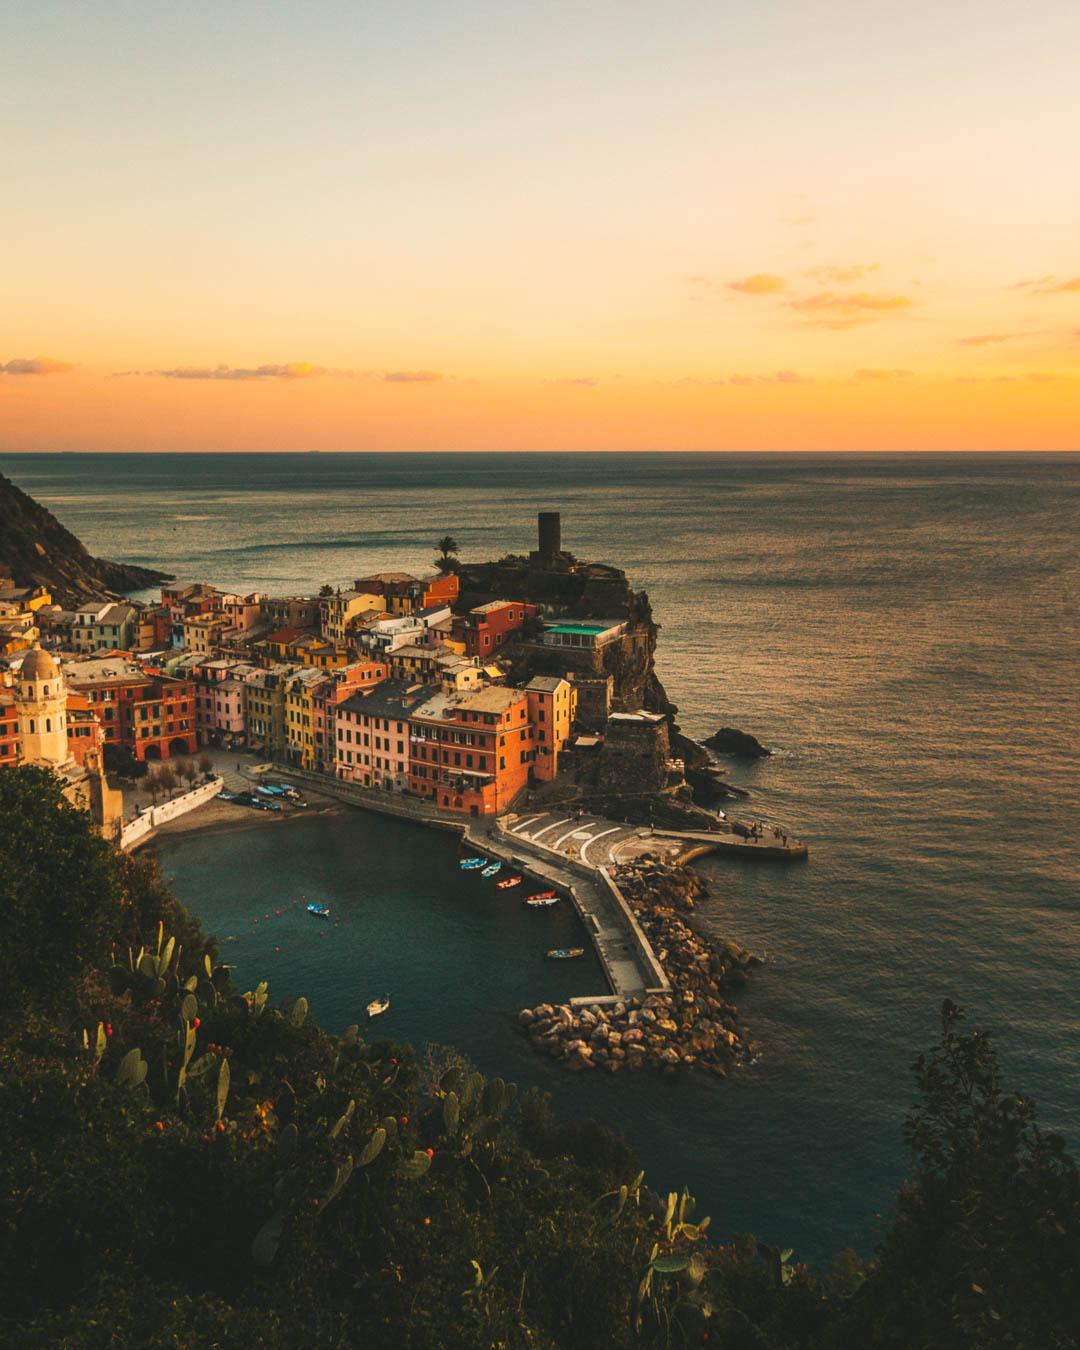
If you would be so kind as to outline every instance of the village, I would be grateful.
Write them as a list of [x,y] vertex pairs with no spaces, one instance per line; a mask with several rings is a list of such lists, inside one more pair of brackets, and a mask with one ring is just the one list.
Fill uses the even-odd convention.
[[[527,789],[557,780],[568,756],[596,757],[613,731],[648,740],[661,755],[650,789],[681,778],[681,765],[671,757],[663,714],[619,707],[618,681],[604,669],[605,648],[634,636],[625,614],[568,618],[521,599],[496,597],[462,610],[456,544],[447,537],[432,575],[385,572],[358,578],[345,590],[324,586],[318,596],[238,595],[199,581],[163,584],[158,604],[109,597],[64,610],[44,587],[20,587],[0,578],[0,766],[39,760],[132,777],[163,761],[189,762],[209,747],[251,751],[275,764],[426,802],[451,816],[492,817],[505,814]],[[582,566],[561,550],[558,514],[543,512],[532,567],[549,574]],[[31,700],[25,675],[44,672]]]

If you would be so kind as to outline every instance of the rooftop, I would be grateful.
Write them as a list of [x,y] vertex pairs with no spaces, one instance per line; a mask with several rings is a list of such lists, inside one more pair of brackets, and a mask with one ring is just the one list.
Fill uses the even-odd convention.
[[592,620],[590,621],[568,621],[547,625],[544,631],[565,634],[576,634],[597,636],[621,625],[623,620]]
[[562,676],[534,676],[524,688],[538,692],[555,692],[566,682]]

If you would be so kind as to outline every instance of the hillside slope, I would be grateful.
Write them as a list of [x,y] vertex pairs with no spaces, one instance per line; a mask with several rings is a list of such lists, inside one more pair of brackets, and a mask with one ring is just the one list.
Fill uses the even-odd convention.
[[54,515],[0,474],[0,575],[10,574],[18,585],[45,585],[55,601],[69,609],[95,597],[122,594],[156,585],[171,579],[170,575],[149,569],[95,558],[74,535],[59,522]]

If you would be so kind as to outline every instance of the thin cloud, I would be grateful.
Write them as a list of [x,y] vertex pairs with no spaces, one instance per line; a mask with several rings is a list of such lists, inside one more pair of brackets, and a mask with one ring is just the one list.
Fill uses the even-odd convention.
[[876,382],[900,380],[913,376],[913,370],[898,368],[894,369],[872,368],[864,368],[856,371],[856,378],[861,381]]
[[823,291],[808,297],[787,302],[791,308],[801,312],[834,311],[839,313],[884,312],[911,307],[911,299],[905,296],[864,292],[842,293]]
[[748,295],[760,295],[771,294],[781,291],[785,288],[784,279],[776,275],[765,273],[758,273],[728,282],[727,288]]
[[0,374],[15,375],[34,375],[38,376],[67,373],[74,367],[72,363],[52,358],[38,356],[34,358],[16,358],[0,364]]
[[560,384],[594,388],[600,385],[600,381],[597,377],[587,376],[579,376],[575,377],[567,377],[559,379],[553,382]]
[[773,373],[750,376],[738,374],[729,377],[727,383],[738,386],[745,386],[761,384],[772,385],[793,385],[814,383],[813,377],[805,376],[791,370],[781,370]]
[[858,280],[878,270],[879,265],[875,264],[841,266],[820,266],[809,270],[807,274],[822,282],[839,283],[846,283]]
[[441,381],[444,377],[441,372],[429,370],[400,370],[383,372],[382,381],[397,384],[423,384]]
[[1080,292],[1080,275],[1060,280],[1051,274],[1038,278],[1030,279],[1016,283],[1011,289],[1027,289],[1033,293],[1042,295]]
[[164,378],[195,381],[208,380],[237,381],[293,380],[310,378],[326,374],[326,368],[302,362],[280,364],[267,364],[251,368],[237,368],[222,364],[215,367],[185,367],[147,372]]
[[973,346],[979,346],[995,344],[1009,341],[1022,335],[1018,334],[980,334],[957,339],[958,345]]

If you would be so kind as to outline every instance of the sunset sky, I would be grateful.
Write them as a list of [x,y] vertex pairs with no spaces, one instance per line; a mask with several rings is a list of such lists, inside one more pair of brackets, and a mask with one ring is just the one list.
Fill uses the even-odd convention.
[[5,192],[0,221],[0,450],[519,449],[1080,449],[1080,77],[1080,10],[1074,0],[876,5],[854,0],[759,0],[755,3],[619,0],[266,4],[236,0],[175,4],[37,2],[7,9],[0,31],[0,154]]

